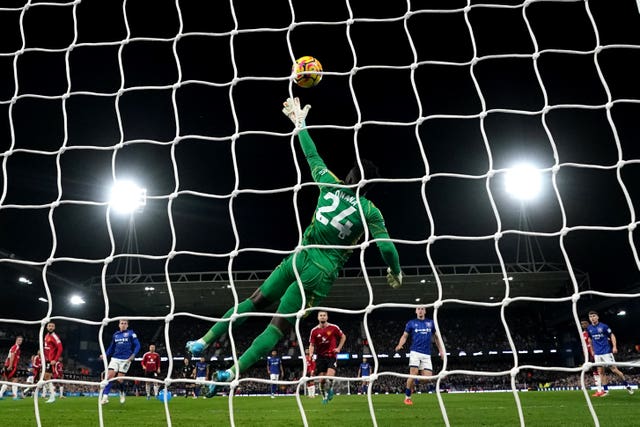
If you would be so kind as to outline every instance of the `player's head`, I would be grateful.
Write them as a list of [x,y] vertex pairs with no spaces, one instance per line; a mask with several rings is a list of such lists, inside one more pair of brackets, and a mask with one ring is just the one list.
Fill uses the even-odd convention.
[[598,314],[595,310],[591,310],[588,314],[590,322],[594,325],[598,323],[599,319],[599,315]]
[[46,324],[46,328],[49,333],[53,333],[55,330],[55,323],[53,322],[49,322]]
[[417,306],[415,310],[416,314],[419,319],[424,319],[426,315],[426,307],[424,306]]
[[120,320],[119,321],[119,327],[120,331],[124,331],[128,329],[128,327],[129,323],[127,319],[122,319]]
[[23,337],[21,335],[17,335],[19,336],[16,336],[15,344],[20,345],[21,345],[23,341]]
[[[379,169],[374,163],[369,160],[365,159],[361,159],[362,166],[364,173],[364,178],[369,180],[380,177]],[[354,185],[358,184],[363,177],[361,173],[359,165],[356,163],[349,172],[344,180],[345,184],[350,185]],[[365,195],[373,187],[373,183],[369,183],[361,188],[360,193],[361,195]]]
[[586,330],[589,324],[589,322],[585,320],[582,320],[580,323],[583,330]]
[[156,347],[155,344],[150,344],[149,346],[149,350],[150,352],[154,352],[156,351]]
[[363,357],[362,362],[365,363],[366,363],[368,359],[365,357]]
[[271,353],[272,357],[273,357],[277,356],[277,352],[276,350],[272,350]]
[[185,365],[189,364],[189,359],[188,357],[184,357],[184,358],[183,360]]
[[324,324],[328,322],[328,312],[326,311],[319,311],[317,317],[318,320],[320,324]]
[[200,362],[205,362],[205,357],[203,356],[200,357]]

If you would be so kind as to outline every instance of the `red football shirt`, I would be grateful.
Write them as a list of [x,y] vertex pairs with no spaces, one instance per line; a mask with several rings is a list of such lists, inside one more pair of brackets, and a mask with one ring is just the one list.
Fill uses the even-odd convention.
[[[6,359],[4,365],[7,368],[11,371],[16,369],[20,358],[20,347],[18,344],[14,344],[10,349],[9,354]],[[13,363],[11,366],[11,356],[13,354]]]
[[325,327],[316,326],[310,333],[310,343],[314,345],[315,349],[314,353],[319,356],[328,357],[335,357],[337,345],[340,339],[343,335],[343,333],[339,327],[335,324],[327,323]]
[[58,360],[62,354],[63,349],[61,340],[57,334],[54,332],[52,333],[47,333],[44,338],[44,349],[45,361],[49,362]]
[[161,359],[158,353],[154,352],[146,352],[143,356],[141,363],[144,370],[148,372],[157,372],[160,366]]

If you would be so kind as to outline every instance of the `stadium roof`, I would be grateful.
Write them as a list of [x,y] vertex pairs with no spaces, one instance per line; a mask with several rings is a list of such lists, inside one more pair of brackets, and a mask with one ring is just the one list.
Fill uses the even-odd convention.
[[[389,287],[386,282],[386,269],[381,267],[368,269],[372,292],[368,292],[365,278],[361,269],[343,269],[330,294],[320,305],[345,310],[365,310],[370,303],[386,307],[411,304],[432,304],[438,298],[438,285],[432,269],[424,266],[405,267],[405,277],[402,288],[396,290]],[[171,290],[175,299],[175,313],[186,312],[202,316],[218,317],[234,304],[234,298],[228,272],[170,273]],[[442,299],[452,304],[462,300],[498,304],[507,294],[500,265],[486,264],[438,266],[436,270],[442,289]],[[109,299],[117,304],[113,309],[114,316],[129,313],[152,316],[167,315],[171,302],[165,274],[151,274],[125,277],[118,275],[105,277]],[[556,264],[542,263],[534,266],[511,264],[505,265],[509,286],[509,297],[536,297],[541,298],[566,297],[574,293],[568,272]],[[260,285],[271,271],[234,271],[232,279],[239,300],[246,298]],[[588,277],[582,273],[577,273],[580,290],[586,290],[589,286]],[[99,291],[103,285],[96,281],[92,287]]]

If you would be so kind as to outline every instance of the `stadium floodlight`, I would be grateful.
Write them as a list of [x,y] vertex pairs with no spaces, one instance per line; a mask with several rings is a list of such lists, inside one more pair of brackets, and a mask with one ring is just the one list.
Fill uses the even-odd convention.
[[541,176],[540,171],[531,165],[527,164],[519,164],[509,169],[505,175],[505,189],[507,193],[520,200],[529,200],[534,198],[541,192]]
[[115,183],[111,190],[110,203],[111,208],[118,213],[125,214],[130,214],[136,212],[141,212],[146,204],[146,188],[141,187],[132,181],[126,180],[122,180]]
[[77,295],[73,295],[69,298],[69,302],[73,305],[80,305],[85,304],[85,301],[81,296]]

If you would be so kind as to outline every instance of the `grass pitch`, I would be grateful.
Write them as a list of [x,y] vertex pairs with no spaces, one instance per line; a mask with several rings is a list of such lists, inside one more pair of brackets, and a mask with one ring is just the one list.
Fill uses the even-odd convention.
[[[513,393],[479,393],[475,394],[441,394],[450,426],[519,426],[520,422]],[[553,392],[523,392],[518,394],[521,402],[525,426],[584,426],[597,425],[590,414],[585,395],[580,391],[557,391]],[[445,423],[436,394],[422,394],[413,396],[414,406],[403,405],[403,395],[373,395],[371,400],[378,427],[414,427],[418,425],[441,426]],[[273,399],[266,397],[237,397],[232,400],[235,426],[257,426],[262,427],[303,426],[303,420],[295,397],[277,397]],[[339,426],[356,427],[374,425],[367,396],[337,396],[325,406],[319,398],[300,398],[308,425],[312,427],[333,427]],[[219,396],[212,399],[198,399],[175,397],[168,403],[171,425],[177,427],[222,427],[231,425],[228,398]],[[70,397],[47,405],[42,398],[38,404],[40,424],[44,427],[81,427],[100,426],[98,398]],[[125,405],[120,405],[116,397],[103,407],[104,426],[158,427],[168,425],[164,404],[154,399],[147,401],[145,397],[128,397]],[[640,393],[631,396],[625,391],[614,390],[605,398],[590,398],[601,426],[637,426],[640,422]],[[38,425],[33,397],[14,402],[11,398],[0,401],[0,422],[3,426],[30,427]]]

